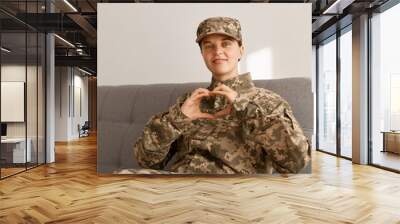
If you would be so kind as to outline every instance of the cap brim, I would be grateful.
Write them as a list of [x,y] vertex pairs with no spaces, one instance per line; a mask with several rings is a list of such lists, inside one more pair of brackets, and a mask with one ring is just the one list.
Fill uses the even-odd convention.
[[242,41],[241,40],[236,38],[235,36],[222,32],[211,32],[207,33],[196,38],[196,42],[198,43],[204,38],[209,35],[214,34],[220,34],[225,35],[231,37],[236,40],[238,41]]

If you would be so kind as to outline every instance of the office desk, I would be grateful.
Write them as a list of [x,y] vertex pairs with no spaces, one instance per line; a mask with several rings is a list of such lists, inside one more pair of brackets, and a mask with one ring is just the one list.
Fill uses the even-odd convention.
[[[5,159],[6,163],[20,163],[31,162],[31,145],[32,143],[30,138],[27,138],[27,143],[29,144],[25,144],[25,138],[7,138],[5,139],[1,139],[1,153],[2,159]],[[27,145],[26,150],[25,152],[25,145]],[[27,161],[24,160],[27,158]]]

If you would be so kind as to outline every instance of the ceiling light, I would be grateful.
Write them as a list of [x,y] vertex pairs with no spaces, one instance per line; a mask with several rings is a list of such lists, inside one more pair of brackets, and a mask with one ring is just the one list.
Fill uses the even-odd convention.
[[65,39],[60,36],[56,34],[54,34],[56,37],[68,45],[74,48],[75,48],[75,45],[74,45]]
[[67,1],[69,0],[64,0],[64,1],[73,11],[78,12],[78,10],[69,2]]
[[82,69],[78,67],[78,71],[79,70],[84,73],[89,75],[92,76],[92,74],[87,71]]
[[326,9],[324,11],[322,14],[342,14],[344,9],[354,2],[356,0],[337,0]]
[[12,51],[4,47],[1,47],[1,51],[3,51],[7,53],[10,53]]

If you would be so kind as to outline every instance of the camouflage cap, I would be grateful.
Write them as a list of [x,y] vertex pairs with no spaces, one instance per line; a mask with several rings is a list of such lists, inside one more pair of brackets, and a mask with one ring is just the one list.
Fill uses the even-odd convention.
[[223,34],[231,37],[235,39],[240,42],[242,42],[242,39],[240,22],[236,19],[228,17],[212,17],[206,19],[199,24],[197,31],[197,37],[196,42],[199,43],[206,36],[212,34]]

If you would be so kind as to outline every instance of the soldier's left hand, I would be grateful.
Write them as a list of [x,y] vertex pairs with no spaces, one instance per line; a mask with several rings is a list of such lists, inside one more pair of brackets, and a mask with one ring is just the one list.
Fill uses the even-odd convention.
[[238,95],[238,93],[229,87],[225,85],[220,83],[218,86],[211,91],[210,92],[211,95],[213,95],[217,94],[225,96],[229,102],[231,104]]

